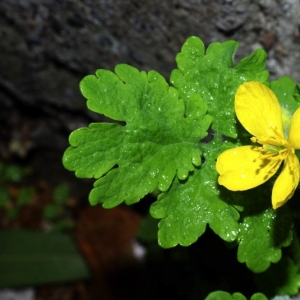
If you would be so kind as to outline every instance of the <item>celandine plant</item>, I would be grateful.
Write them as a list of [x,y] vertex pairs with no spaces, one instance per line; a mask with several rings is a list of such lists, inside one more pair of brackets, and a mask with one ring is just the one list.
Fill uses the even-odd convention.
[[[117,121],[113,123],[91,123],[89,127],[75,130],[70,136],[70,147],[64,152],[63,165],[78,177],[97,179],[89,196],[91,205],[102,203],[104,208],[112,208],[124,202],[129,205],[137,202],[152,191],[160,190],[157,199],[150,207],[150,216],[160,220],[158,227],[158,242],[161,247],[168,248],[178,245],[189,246],[205,232],[207,225],[225,242],[237,245],[237,259],[255,273],[263,273],[272,285],[274,294],[297,294],[300,283],[297,233],[293,228],[297,228],[300,205],[293,196],[299,183],[299,157],[297,152],[300,147],[300,86],[287,76],[268,83],[268,73],[265,69],[266,53],[261,48],[234,65],[233,56],[239,44],[235,41],[227,41],[223,43],[212,43],[206,50],[202,41],[196,37],[189,37],[176,58],[178,69],[173,70],[170,80],[171,86],[157,71],[141,72],[131,66],[122,64],[116,66],[115,71],[98,70],[95,75],[86,76],[80,83],[80,88],[89,109]],[[247,299],[242,295],[219,291],[209,294],[206,299]],[[268,299],[262,294],[257,293],[250,299],[255,300]],[[287,275],[282,281],[275,280],[282,273],[282,267]],[[290,250],[282,253],[283,247]],[[262,288],[256,292],[264,292]]]

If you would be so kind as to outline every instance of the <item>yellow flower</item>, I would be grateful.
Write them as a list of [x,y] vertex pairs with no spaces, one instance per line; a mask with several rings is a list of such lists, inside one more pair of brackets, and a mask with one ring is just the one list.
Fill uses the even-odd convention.
[[[277,172],[283,162],[281,172],[277,178],[273,187],[272,194],[272,205],[274,209],[280,207],[292,197],[299,182],[299,160],[295,154],[295,150],[300,148],[300,108],[296,110],[291,119],[287,117],[286,111],[282,109],[274,93],[267,87],[258,82],[253,81],[242,84],[238,89],[235,96],[235,110],[238,119],[245,129],[252,135],[251,141],[263,145],[259,146],[252,145],[239,147],[227,150],[220,155],[217,160],[216,167],[219,176],[218,181],[220,185],[224,185],[228,189],[234,191],[241,191],[253,188],[264,183]],[[287,118],[290,122],[286,126]]]

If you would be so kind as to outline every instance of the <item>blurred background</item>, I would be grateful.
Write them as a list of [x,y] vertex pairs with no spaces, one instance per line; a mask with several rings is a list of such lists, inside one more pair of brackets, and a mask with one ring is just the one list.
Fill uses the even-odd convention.
[[[74,129],[106,119],[87,110],[84,99],[79,90],[79,82],[85,75],[92,74],[99,68],[113,70],[117,63],[127,63],[141,70],[156,70],[168,80],[171,72],[176,67],[175,58],[185,40],[192,35],[200,37],[206,46],[215,41],[221,42],[230,39],[239,41],[240,45],[235,57],[236,61],[251,54],[256,48],[264,48],[268,54],[267,66],[272,80],[288,74],[294,81],[300,82],[300,0],[292,0],[105,0],[1,0],[0,7],[0,243],[2,249],[0,253],[0,300],[14,295],[15,299],[102,299],[106,300],[171,298],[176,299],[203,299],[211,291],[219,288],[251,294],[252,282],[247,280],[247,270],[241,265],[237,265],[234,272],[237,279],[235,283],[226,281],[228,269],[210,265],[207,259],[209,255],[228,252],[227,266],[236,261],[236,252],[232,253],[209,232],[197,243],[190,247],[165,250],[158,248],[156,238],[157,222],[147,218],[147,211],[153,199],[150,195],[140,204],[129,207],[123,206],[107,211],[99,207],[89,207],[88,194],[92,187],[93,180],[76,179],[74,174],[63,169],[61,158],[68,145],[68,136]],[[240,274],[246,276],[243,283],[239,278]],[[44,240],[44,233],[51,234]],[[224,264],[219,257],[217,263]]]

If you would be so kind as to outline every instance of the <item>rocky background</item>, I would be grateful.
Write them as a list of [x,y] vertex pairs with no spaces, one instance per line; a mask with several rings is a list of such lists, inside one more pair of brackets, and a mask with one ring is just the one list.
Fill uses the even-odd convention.
[[273,80],[283,75],[291,76],[295,81],[300,82],[300,0],[220,0],[216,1],[206,0],[114,0],[1,0],[0,5],[0,139],[0,155],[5,158],[30,156],[35,148],[61,152],[67,147],[67,136],[74,129],[100,119],[99,117],[87,111],[85,107],[85,99],[81,96],[78,86],[79,82],[85,75],[94,73],[96,69],[102,68],[113,70],[117,63],[127,63],[145,71],[153,69],[161,73],[168,79],[171,71],[175,66],[175,58],[186,38],[192,35],[199,36],[207,46],[210,42],[232,39],[241,42],[236,56],[236,60],[251,54],[255,48],[264,48],[268,53],[267,66]]
[[231,39],[239,41],[240,45],[235,58],[237,60],[249,55],[257,48],[264,48],[268,53],[267,67],[273,80],[286,74],[300,83],[300,0],[294,0],[100,0],[0,0],[0,160],[19,163],[31,166],[34,178],[56,184],[67,181],[73,184],[73,193],[87,205],[87,194],[91,187],[91,182],[77,179],[62,167],[61,158],[68,144],[68,134],[78,127],[87,126],[90,122],[104,120],[104,117],[88,111],[79,90],[79,82],[86,74],[92,74],[99,68],[113,70],[117,63],[126,63],[146,71],[153,69],[159,72],[168,79],[171,71],[175,66],[175,57],[185,40],[192,35],[200,37],[207,46],[212,42]]

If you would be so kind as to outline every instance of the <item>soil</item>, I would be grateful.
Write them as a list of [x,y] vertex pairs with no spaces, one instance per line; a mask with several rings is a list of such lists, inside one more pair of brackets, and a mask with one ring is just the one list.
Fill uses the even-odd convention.
[[[53,186],[65,182],[70,184],[72,193],[80,203],[88,205],[87,196],[92,184],[90,180],[80,180],[62,167],[61,160],[64,151],[68,146],[68,136],[74,129],[85,126],[92,122],[107,120],[103,116],[97,115],[87,110],[85,100],[79,92],[79,82],[86,74],[92,74],[99,68],[113,70],[117,63],[126,63],[145,71],[156,70],[168,79],[172,70],[176,67],[175,58],[185,40],[192,35],[200,37],[206,46],[215,41],[237,40],[240,44],[235,57],[236,61],[251,54],[256,48],[264,48],[268,54],[267,66],[272,80],[286,75],[300,83],[300,0],[294,0],[163,0],[97,0],[1,0],[0,5],[0,141],[0,160],[31,166],[32,171],[31,182],[38,185],[41,181]],[[83,293],[84,288],[80,282],[71,290],[76,294]],[[106,299],[112,299],[111,295]]]

